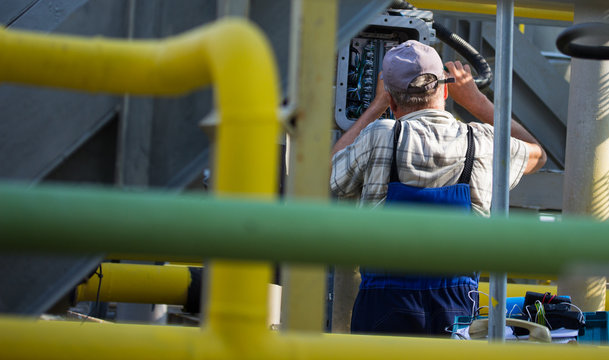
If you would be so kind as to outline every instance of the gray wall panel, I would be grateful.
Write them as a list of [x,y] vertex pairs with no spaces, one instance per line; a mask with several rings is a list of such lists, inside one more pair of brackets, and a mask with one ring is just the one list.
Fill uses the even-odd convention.
[[[101,121],[120,104],[118,97],[59,90],[20,86],[5,85],[0,87],[0,112],[4,120],[0,123],[0,149],[3,155],[3,160],[0,164],[0,177],[18,179],[38,179],[62,161],[77,144],[84,142],[84,137],[93,135],[92,131],[99,127]],[[30,23],[38,30],[52,30],[64,33],[77,33],[87,35],[102,35],[114,37],[123,37],[126,31],[125,16],[125,2],[120,0],[96,0],[87,2],[79,1],[40,1],[14,23],[14,27],[28,27]]]
[[284,94],[286,93],[288,80],[287,78],[289,55],[290,25],[291,15],[291,1],[259,0],[251,0],[250,15],[251,20],[260,26],[271,42],[278,66],[278,70],[280,78],[280,84]]
[[[60,25],[65,23],[66,19],[79,10],[82,6],[87,4],[89,0],[38,0],[26,12],[11,24],[11,28],[16,28],[46,32],[52,31]],[[74,30],[78,33],[77,29]]]
[[[119,104],[117,97],[31,87],[5,85],[0,87],[0,152],[2,156],[0,163],[0,177],[37,181],[49,174],[53,180],[63,180],[112,183],[116,125],[104,128]],[[16,255],[1,254],[0,270],[5,275],[0,282],[0,288],[8,290],[0,293],[0,312],[6,312],[37,315],[45,311],[89,273],[102,258],[97,256],[87,257],[33,257],[29,255]],[[125,33],[125,4],[122,0],[66,1],[40,0],[13,22],[11,27],[39,31],[123,37]],[[100,128],[105,130],[95,136]],[[91,137],[98,140],[88,142]]]
[[[150,186],[164,187],[173,177],[187,166],[198,156],[207,150],[209,142],[207,138],[198,127],[198,123],[212,108],[212,93],[210,89],[204,89],[185,96],[174,98],[159,98],[154,100],[152,122],[150,149],[149,182]],[[215,20],[216,16],[216,0],[199,1],[181,0],[168,1],[160,1],[158,16],[158,37],[164,37],[176,34]],[[136,23],[138,27],[142,20],[136,17]]]
[[179,99],[164,100],[160,99],[155,101],[151,145],[150,186],[163,186],[202,152],[207,149],[209,142],[205,134],[198,128],[197,123],[211,110],[211,94],[209,90],[204,90]]
[[17,19],[21,15],[25,12],[32,6],[40,0],[2,0],[0,3],[0,23],[6,26],[9,25]]
[[81,141],[82,136],[91,132],[110,110],[117,106],[117,98],[98,96],[46,89],[37,89],[15,86],[1,86],[0,91],[0,113],[3,117],[0,127],[0,152],[4,158],[0,165],[0,177],[17,179],[36,179],[66,156],[66,151]]

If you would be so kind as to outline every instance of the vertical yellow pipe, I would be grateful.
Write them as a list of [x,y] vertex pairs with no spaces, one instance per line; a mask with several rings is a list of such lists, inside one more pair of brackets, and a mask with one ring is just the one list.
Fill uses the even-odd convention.
[[[211,40],[211,46],[220,61],[212,62],[212,72],[217,84],[215,92],[220,119],[217,131],[216,171],[215,190],[219,196],[238,195],[272,200],[277,189],[278,159],[278,149],[277,140],[279,131],[277,73],[271,49],[263,35],[259,33],[247,39],[240,39],[240,33]],[[249,343],[266,328],[267,308],[267,286],[271,279],[271,269],[269,264],[216,260],[211,263],[208,316],[208,324],[212,330],[231,337],[231,341]],[[226,38],[238,40],[226,42]]]
[[[336,61],[335,44],[338,9],[338,0],[300,0],[292,2],[292,17],[293,27],[297,28],[296,44],[291,45],[298,48],[298,59],[291,59],[298,63],[297,94],[292,95],[297,105],[294,130],[290,135],[290,157],[287,190],[288,197],[294,199],[303,198],[327,201],[328,189],[329,167],[325,165],[329,155],[331,130],[333,121],[332,111],[334,69]],[[310,266],[290,264],[283,267],[281,272],[283,289],[282,329],[299,330],[322,331],[325,314],[325,302],[327,271],[326,266]]]

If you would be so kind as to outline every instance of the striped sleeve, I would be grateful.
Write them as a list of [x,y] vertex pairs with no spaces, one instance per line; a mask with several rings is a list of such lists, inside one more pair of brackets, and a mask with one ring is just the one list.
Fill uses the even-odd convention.
[[527,165],[529,156],[529,150],[527,145],[522,141],[511,137],[510,148],[510,173],[509,177],[510,191],[518,184],[520,180],[523,175]]
[[340,197],[347,197],[358,196],[361,194],[365,173],[371,150],[370,147],[370,126],[367,126],[360,134],[350,145],[335,154],[332,159],[332,168],[330,182],[331,189],[334,194]]

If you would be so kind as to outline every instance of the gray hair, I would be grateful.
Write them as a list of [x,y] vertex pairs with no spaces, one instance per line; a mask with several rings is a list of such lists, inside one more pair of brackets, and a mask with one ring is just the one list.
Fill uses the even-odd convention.
[[[436,95],[439,87],[432,88],[432,89],[420,92],[408,92],[408,90],[400,89],[394,89],[386,85],[385,88],[394,100],[399,108],[406,110],[408,109],[413,110],[420,110],[431,106],[436,99]],[[417,77],[409,84],[409,88],[421,87],[437,80],[436,76],[431,74],[422,74]]]

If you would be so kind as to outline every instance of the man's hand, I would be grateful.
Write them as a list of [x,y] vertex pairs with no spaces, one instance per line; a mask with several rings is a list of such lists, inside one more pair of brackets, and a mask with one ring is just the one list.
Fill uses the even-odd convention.
[[445,66],[448,70],[450,76],[455,78],[455,83],[447,84],[449,94],[453,100],[464,108],[478,119],[484,123],[493,125],[493,118],[494,108],[492,102],[486,98],[484,94],[480,92],[475,83],[469,65],[463,65],[458,61],[445,63]]
[[[455,62],[449,62],[445,64],[451,76],[455,78],[455,83],[448,84],[448,90],[451,97],[479,120],[490,125],[494,125],[494,106],[490,100],[483,94],[479,90],[475,84],[469,65],[463,65],[458,61]],[[525,142],[529,148],[529,157],[524,174],[529,174],[535,172],[545,164],[547,157],[544,149],[534,137],[520,124],[512,119],[511,124],[511,136]]]
[[379,73],[377,81],[376,93],[375,97],[368,108],[362,113],[360,117],[341,137],[335,144],[331,152],[332,156],[349,145],[352,144],[355,139],[364,128],[377,119],[385,112],[390,105],[391,95],[384,89],[384,83],[381,77],[381,73]]
[[380,72],[377,79],[377,84],[376,88],[375,97],[372,102],[379,108],[384,108],[383,113],[389,107],[390,103],[390,95],[386,90],[384,86],[384,82],[382,78],[382,72]]
[[449,72],[450,76],[455,78],[455,83],[448,84],[448,93],[455,102],[471,112],[475,112],[476,106],[480,105],[480,102],[486,100],[486,97],[480,92],[475,83],[469,65],[463,65],[458,61],[453,62],[447,62],[445,65]]

